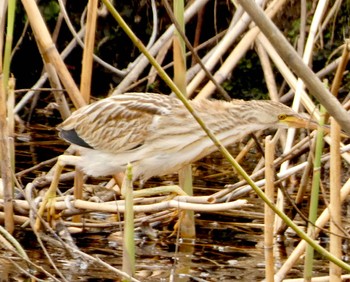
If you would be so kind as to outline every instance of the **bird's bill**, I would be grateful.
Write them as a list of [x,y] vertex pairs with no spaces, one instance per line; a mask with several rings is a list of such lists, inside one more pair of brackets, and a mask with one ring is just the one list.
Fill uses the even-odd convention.
[[[298,116],[288,116],[284,118],[283,121],[285,123],[290,127],[299,128],[305,128],[310,130],[314,130],[318,129],[322,127],[325,133],[329,134],[330,132],[330,127],[327,125],[320,126],[322,125],[320,125],[315,121]],[[349,138],[350,136],[343,132],[341,132],[340,135],[345,138]]]
[[[287,124],[290,127],[300,128],[304,128],[312,130],[318,129],[320,126],[318,123],[312,120],[308,119],[298,116],[286,116],[283,120],[283,122]],[[328,131],[327,133],[329,133],[329,128]]]

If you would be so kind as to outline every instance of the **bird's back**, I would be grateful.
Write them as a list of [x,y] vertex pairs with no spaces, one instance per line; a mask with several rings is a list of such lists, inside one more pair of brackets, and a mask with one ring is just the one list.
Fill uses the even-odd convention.
[[173,107],[176,107],[181,102],[168,96],[158,94],[138,93],[127,93],[122,95],[116,95],[103,99],[81,108],[76,111],[62,123],[57,127],[62,138],[71,143],[80,146],[113,153],[129,150],[143,144],[148,134],[153,121],[158,116],[166,115],[171,113]]

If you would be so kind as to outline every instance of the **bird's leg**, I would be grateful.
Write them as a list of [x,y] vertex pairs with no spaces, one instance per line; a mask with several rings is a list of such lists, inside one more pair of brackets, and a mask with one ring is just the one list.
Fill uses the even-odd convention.
[[43,214],[46,207],[48,208],[48,214],[47,212],[48,221],[50,221],[51,217],[55,212],[54,207],[54,202],[56,195],[56,191],[58,187],[59,181],[60,176],[64,167],[68,165],[71,165],[76,166],[81,158],[78,156],[66,155],[63,155],[59,156],[57,161],[56,166],[51,184],[48,190],[45,194],[40,207],[38,211],[38,215],[36,219],[35,226],[34,225],[35,230],[39,230],[41,226],[41,221],[40,216],[41,218]]

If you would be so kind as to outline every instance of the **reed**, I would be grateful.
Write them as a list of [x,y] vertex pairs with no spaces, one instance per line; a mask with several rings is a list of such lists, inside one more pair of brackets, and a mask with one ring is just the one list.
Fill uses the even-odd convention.
[[[322,153],[324,146],[324,139],[323,141],[324,133],[321,126],[317,133],[315,151],[315,155],[313,169],[313,175],[311,192],[309,212],[309,221],[307,234],[314,239],[316,238],[315,229],[315,224],[317,219],[317,215],[319,198],[319,194],[321,174],[321,159]],[[314,254],[314,248],[309,244],[306,248],[306,252],[304,266],[304,277],[306,281],[311,281],[312,275],[313,264]],[[321,116],[320,125],[324,125],[325,115],[325,109],[321,106]]]
[[14,137],[14,118],[13,114],[14,100],[14,78],[10,79],[10,74],[11,54],[14,28],[16,0],[8,0],[7,27],[5,45],[4,51],[3,64],[0,64],[0,71],[3,75],[0,78],[0,138],[1,174],[3,189],[3,194],[5,201],[4,207],[5,215],[5,224],[6,230],[11,234],[14,230],[13,195],[14,182],[13,177],[15,169],[14,152],[15,152],[13,139]]

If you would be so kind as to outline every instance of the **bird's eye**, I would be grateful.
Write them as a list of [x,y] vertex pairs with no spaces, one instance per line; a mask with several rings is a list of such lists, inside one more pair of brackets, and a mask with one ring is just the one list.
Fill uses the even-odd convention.
[[282,114],[278,115],[278,120],[282,120],[286,119],[287,115],[286,117],[286,114]]

